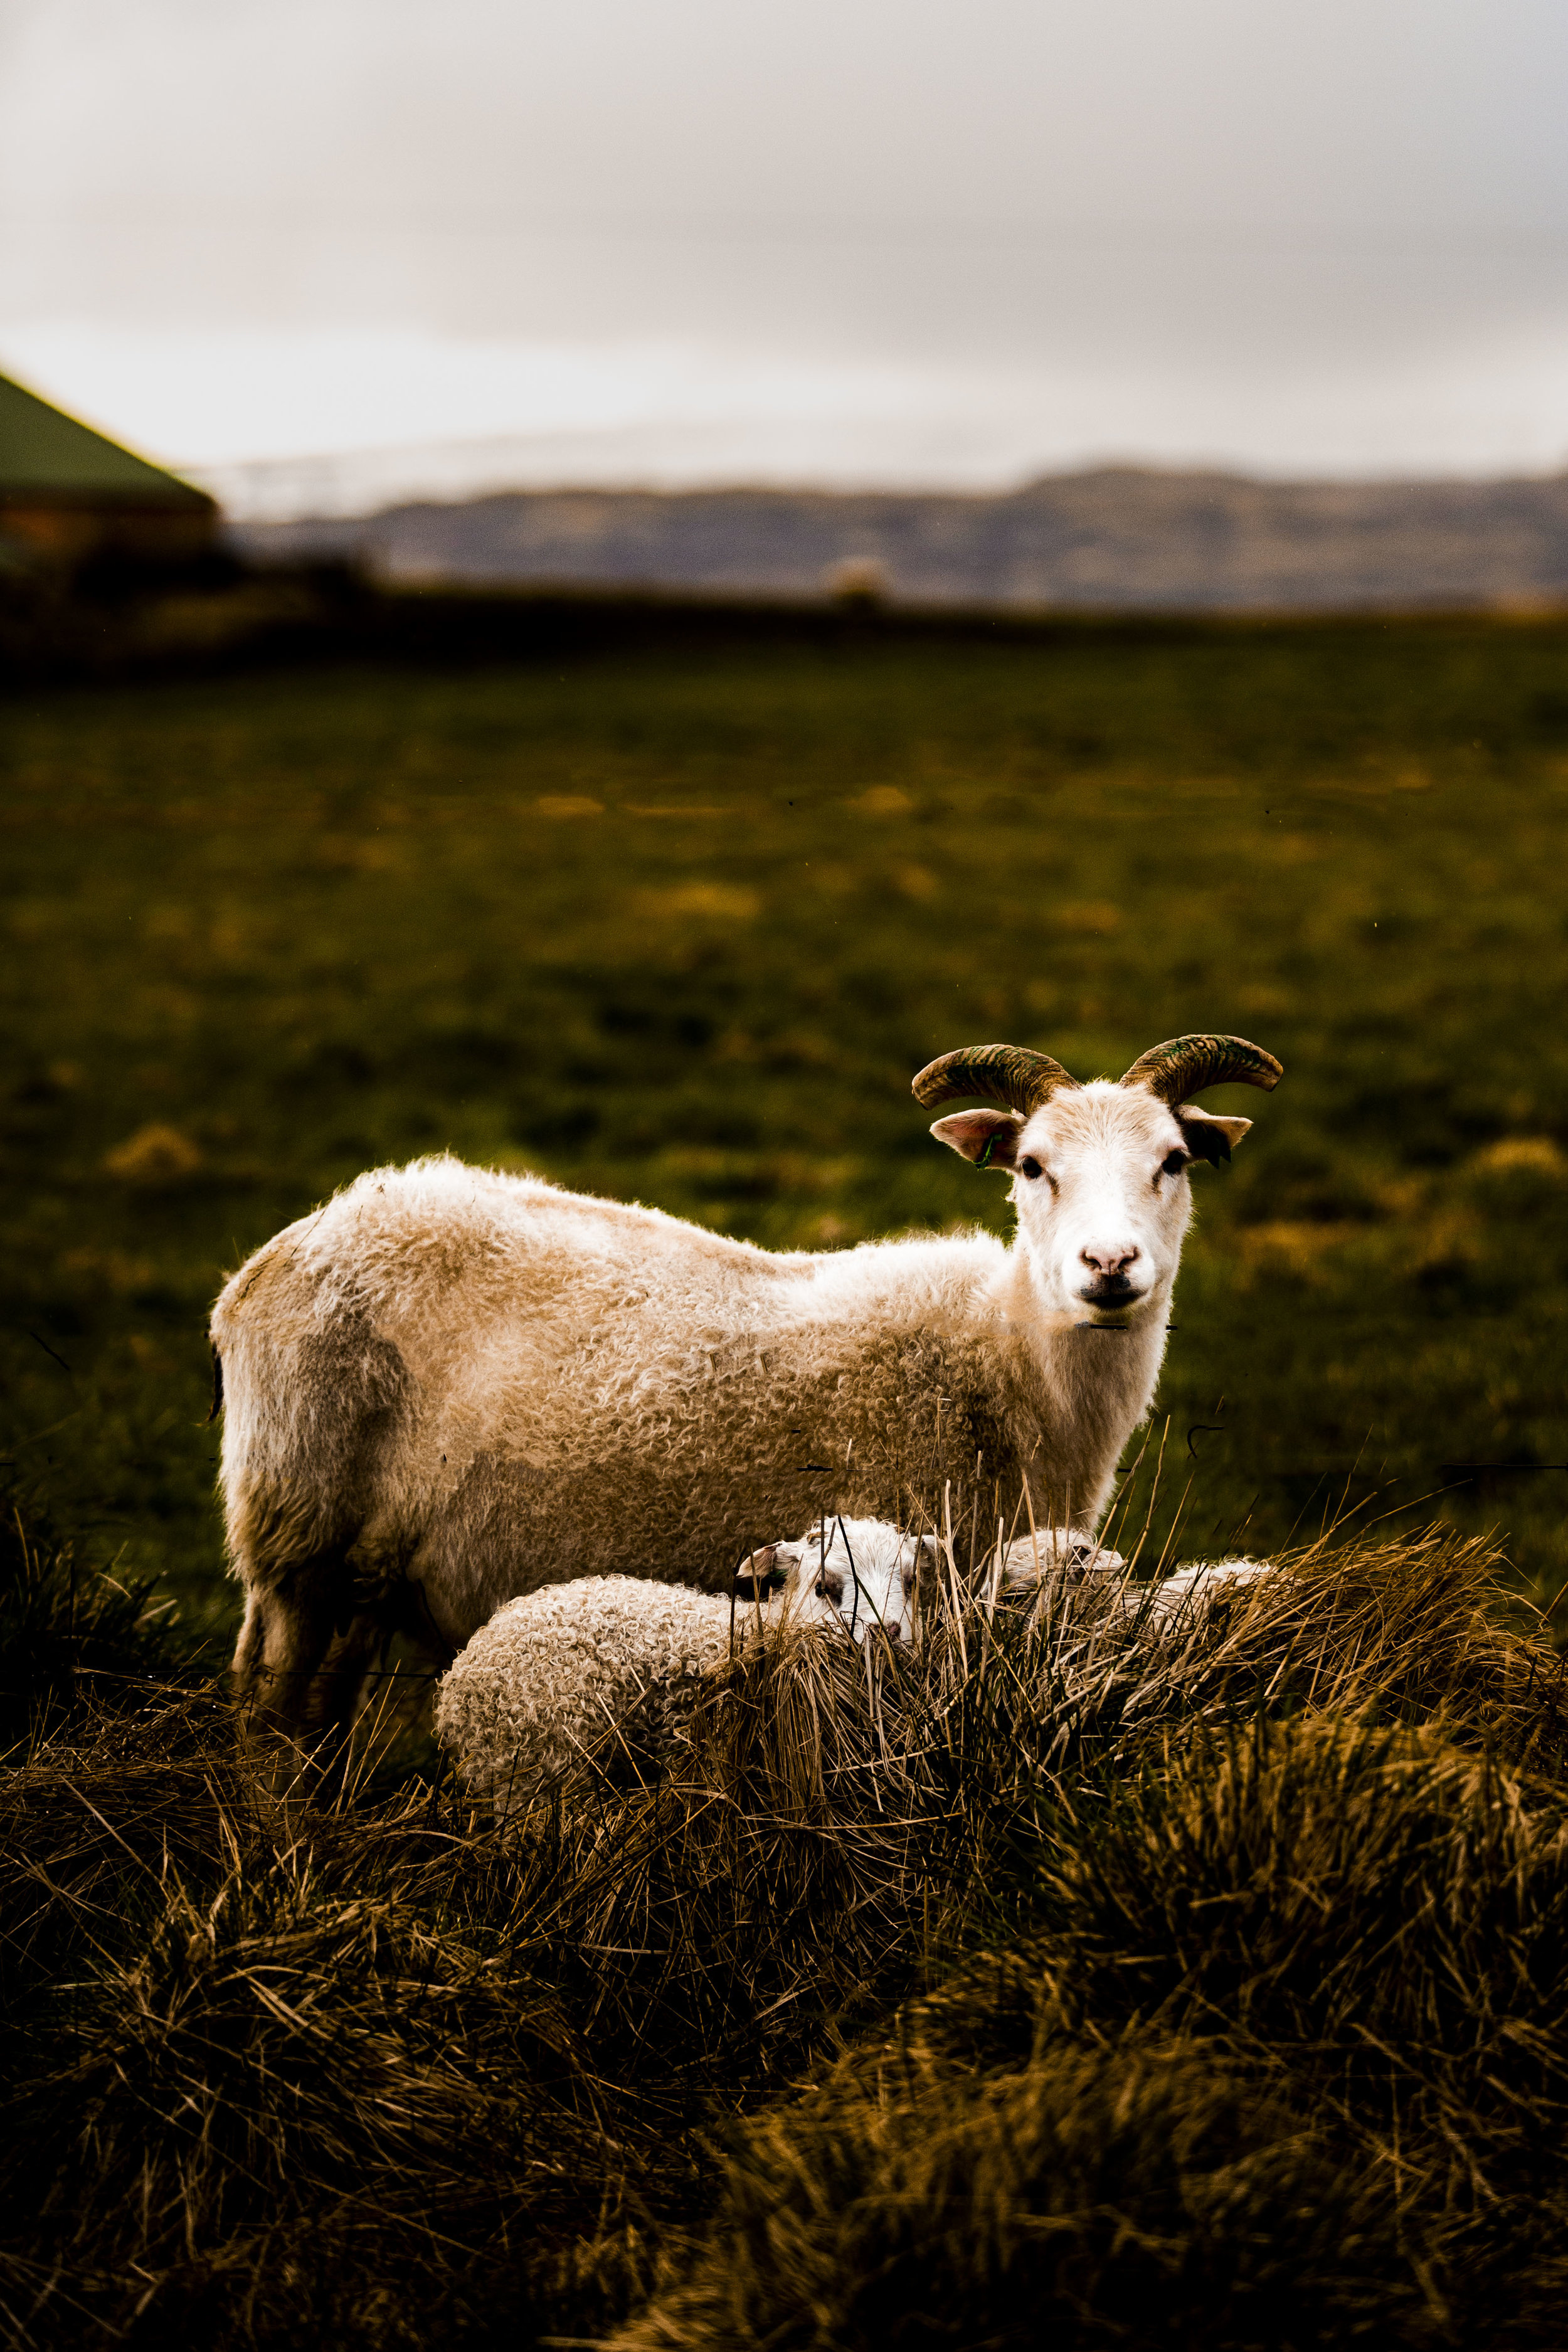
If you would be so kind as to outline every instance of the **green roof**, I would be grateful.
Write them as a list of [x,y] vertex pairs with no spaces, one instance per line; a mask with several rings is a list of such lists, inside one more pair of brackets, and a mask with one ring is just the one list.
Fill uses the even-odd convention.
[[198,490],[57,409],[4,375],[0,375],[0,499],[33,497],[51,497],[84,501],[113,500],[128,504],[209,507],[213,502]]

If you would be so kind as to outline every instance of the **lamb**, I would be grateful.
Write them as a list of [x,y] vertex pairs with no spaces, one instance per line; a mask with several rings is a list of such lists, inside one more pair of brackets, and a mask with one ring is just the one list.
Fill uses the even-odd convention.
[[761,1531],[836,1506],[858,1517],[936,1516],[944,1484],[975,1475],[1010,1507],[1025,1488],[1037,1528],[1096,1526],[1123,1445],[1152,1401],[1191,1201],[1189,1165],[1226,1159],[1251,1123],[1197,1109],[1193,1097],[1222,1083],[1273,1088],[1281,1066],[1245,1039],[1194,1034],[1152,1048],[1117,1080],[1079,1084],[1049,1055],[1001,1044],[943,1055],[912,1082],[924,1105],[977,1097],[994,1106],[939,1118],[931,1132],[977,1167],[1009,1175],[1018,1229],[1010,1246],[986,1233],[911,1237],[837,1253],[771,1253],[645,1210],[437,1158],[370,1172],[258,1250],[223,1289],[211,1323],[218,1381],[226,1393],[222,1469],[230,1560],[247,1592],[236,1679],[265,1724],[311,1739],[348,1722],[366,1657],[399,1625],[450,1655],[508,1600],[584,1575],[629,1572],[721,1593]]
[[1128,1565],[1122,1554],[1100,1543],[1094,1536],[1082,1529],[1046,1529],[1003,1546],[1001,1584],[1003,1591],[1014,1591],[1029,1587],[1054,1572],[1062,1571],[1070,1585],[1078,1585],[1089,1578],[1110,1579],[1126,1571]]
[[729,1656],[732,1645],[766,1638],[786,1622],[815,1621],[864,1641],[874,1627],[899,1643],[910,1633],[921,1549],[934,1545],[884,1522],[836,1520],[791,1543],[769,1544],[740,1563],[731,1598],[619,1574],[596,1575],[546,1587],[506,1603],[468,1643],[437,1687],[436,1730],[467,1786],[501,1818],[526,1806],[543,1781],[566,1778],[607,1729],[639,1707],[665,1726],[703,1673]]
[[568,1777],[611,1726],[621,1723],[641,1701],[667,1712],[704,1671],[724,1660],[735,1637],[744,1643],[784,1613],[778,1602],[748,1609],[710,1593],[629,1576],[605,1574],[548,1586],[507,1602],[467,1644],[437,1687],[436,1734],[468,1790],[503,1821],[512,1810],[524,1811],[543,1782]]
[[[436,1733],[468,1788],[503,1822],[552,1781],[564,1784],[609,1728],[641,1712],[639,1732],[665,1739],[701,1676],[742,1646],[769,1638],[791,1620],[840,1628],[862,1642],[877,1627],[897,1646],[911,1638],[920,1566],[936,1567],[937,1543],[878,1521],[835,1522],[790,1543],[769,1544],[741,1562],[731,1601],[685,1587],[609,1574],[550,1586],[505,1604],[466,1646],[437,1687]],[[1234,1589],[1273,1572],[1268,1563],[1230,1560],[1184,1569],[1153,1588],[1128,1583],[1113,1595],[1113,1606],[1144,1639],[1185,1631]],[[1069,1587],[1126,1570],[1126,1561],[1080,1536],[1007,1548],[1001,1588],[1015,1596],[1064,1570]]]
[[1152,1589],[1131,1588],[1121,1595],[1123,1606],[1136,1611],[1148,1630],[1159,1635],[1187,1631],[1198,1619],[1205,1619],[1223,1607],[1247,1598],[1260,1580],[1280,1573],[1274,1563],[1230,1558],[1222,1561],[1197,1563],[1178,1571]]
[[837,1513],[794,1541],[773,1542],[742,1559],[734,1578],[734,1595],[743,1601],[769,1601],[781,1593],[808,1594],[824,1605],[824,1616],[837,1615],[856,1639],[863,1641],[874,1626],[897,1643],[910,1639],[914,1631],[921,1563],[935,1563],[935,1537],[915,1537],[887,1522],[867,1519],[846,1520]]
[[1133,1580],[1125,1557],[1073,1530],[1061,1546],[1040,1550],[1037,1565],[1028,1542],[1016,1542],[1004,1549],[999,1591],[1011,1595],[1027,1594],[1056,1570],[1065,1566],[1069,1591],[1092,1579],[1108,1595],[1116,1616],[1133,1622],[1140,1633],[1158,1637],[1184,1632],[1251,1595],[1260,1581],[1281,1575],[1278,1563],[1238,1558],[1193,1563],[1152,1584]]

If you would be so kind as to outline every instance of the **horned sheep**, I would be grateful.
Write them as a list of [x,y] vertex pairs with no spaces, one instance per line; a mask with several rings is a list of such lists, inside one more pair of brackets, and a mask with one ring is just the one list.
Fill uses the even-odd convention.
[[1047,1054],[999,1045],[943,1055],[913,1081],[921,1102],[985,1101],[935,1121],[935,1136],[975,1165],[1008,1175],[1018,1227],[1010,1245],[987,1233],[918,1236],[838,1252],[773,1254],[647,1210],[437,1158],[370,1172],[258,1251],[223,1289],[211,1328],[226,1408],[222,1470],[231,1562],[247,1591],[236,1668],[241,1692],[277,1727],[305,1736],[346,1721],[366,1656],[399,1623],[452,1654],[508,1600],[586,1575],[631,1572],[721,1592],[762,1531],[828,1507],[891,1519],[983,1460],[985,1486],[1026,1502],[1039,1528],[1096,1526],[1126,1440],[1148,1410],[1164,1349],[1173,1286],[1191,1212],[1190,1163],[1227,1158],[1250,1122],[1196,1109],[1194,1096],[1225,1083],[1273,1088],[1280,1065],[1244,1039],[1193,1034],[1153,1047],[1117,1080],[1080,1084]]

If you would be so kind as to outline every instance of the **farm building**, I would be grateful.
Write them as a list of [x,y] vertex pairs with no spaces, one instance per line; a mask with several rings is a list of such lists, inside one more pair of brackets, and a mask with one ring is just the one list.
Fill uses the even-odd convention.
[[217,508],[209,496],[69,416],[13,381],[0,374],[0,554],[24,565],[69,568],[104,554],[157,563],[180,561],[200,552],[213,534]]

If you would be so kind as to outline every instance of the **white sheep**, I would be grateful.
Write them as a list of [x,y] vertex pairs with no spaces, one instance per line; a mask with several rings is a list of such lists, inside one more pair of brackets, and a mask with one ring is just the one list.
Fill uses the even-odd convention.
[[372,1172],[261,1248],[223,1289],[211,1326],[226,1412],[222,1470],[231,1562],[247,1592],[235,1669],[241,1692],[278,1727],[313,1735],[348,1720],[364,1658],[399,1623],[454,1653],[507,1599],[584,1575],[626,1571],[721,1591],[763,1530],[831,1507],[892,1519],[915,1502],[933,1516],[945,1481],[972,1479],[1010,1510],[1026,1483],[1038,1528],[1096,1525],[1127,1438],[1148,1409],[1162,1359],[1196,1158],[1226,1159],[1250,1123],[1196,1110],[1190,1097],[1221,1083],[1274,1087],[1279,1064],[1247,1041],[1205,1035],[1175,1039],[1141,1056],[1120,1081],[1080,1085],[1047,1055],[1001,1045],[942,1055],[913,1081],[924,1104],[977,1096],[1001,1105],[940,1118],[931,1132],[978,1167],[1009,1174],[1019,1228],[1010,1247],[987,1233],[917,1237],[837,1253],[773,1254],[649,1211],[438,1158]]
[[[922,1577],[934,1593],[943,1583],[943,1549],[935,1534],[912,1535],[886,1521],[844,1518],[836,1515],[795,1540],[773,1543],[740,1563],[734,1588],[740,1598],[767,1597],[787,1586],[809,1589],[830,1603],[858,1639],[875,1625],[897,1643],[913,1638]],[[995,1575],[996,1551],[978,1564],[981,1587],[1016,1591],[1063,1573],[1071,1586],[1090,1576],[1111,1577],[1127,1566],[1122,1557],[1080,1528],[1047,1528],[1002,1547],[1000,1580]]]
[[1184,1631],[1222,1606],[1247,1597],[1260,1580],[1277,1577],[1279,1572],[1275,1563],[1241,1559],[1229,1559],[1215,1562],[1195,1563],[1179,1570],[1152,1588],[1128,1586],[1120,1597],[1123,1608],[1136,1612],[1150,1632],[1163,1634]]
[[[436,1732],[465,1784],[501,1819],[528,1806],[543,1784],[567,1780],[610,1728],[641,1707],[644,1731],[659,1729],[708,1671],[789,1622],[817,1622],[864,1641],[875,1627],[899,1645],[913,1636],[919,1571],[939,1566],[935,1538],[914,1538],[887,1522],[842,1520],[756,1551],[740,1565],[732,1599],[616,1574],[574,1580],[510,1601],[474,1635],[437,1685]],[[1145,1636],[1160,1637],[1194,1624],[1225,1595],[1274,1572],[1268,1563],[1229,1560],[1190,1567],[1152,1587],[1127,1582],[1114,1592],[1115,1607]],[[1007,1549],[1004,1588],[1016,1594],[1065,1569],[1069,1593],[1090,1577],[1125,1573],[1125,1560],[1082,1538]]]
[[1090,1532],[1075,1528],[1048,1528],[1006,1544],[1002,1553],[1002,1589],[1015,1592],[1058,1571],[1064,1571],[1069,1584],[1078,1584],[1089,1578],[1110,1579],[1126,1570],[1127,1563],[1122,1554],[1100,1543]]
[[566,1775],[640,1700],[667,1701],[729,1654],[732,1637],[744,1643],[759,1624],[780,1614],[776,1604],[741,1604],[691,1589],[615,1574],[553,1584],[506,1603],[469,1641],[437,1686],[436,1732],[465,1784],[502,1819],[514,1809],[524,1810],[542,1781]]
[[1116,1615],[1134,1622],[1141,1632],[1161,1636],[1190,1629],[1222,1606],[1247,1597],[1260,1581],[1281,1574],[1277,1563],[1237,1558],[1190,1564],[1154,1584],[1134,1580],[1124,1556],[1071,1530],[1053,1550],[1041,1547],[1037,1568],[1028,1542],[1011,1544],[1005,1551],[1001,1590],[1011,1595],[1026,1594],[1060,1565],[1067,1566],[1069,1601],[1074,1589],[1092,1581],[1107,1597]]
[[888,1522],[832,1516],[793,1541],[774,1541],[747,1556],[735,1573],[734,1592],[741,1601],[767,1601],[781,1593],[810,1594],[862,1642],[874,1627],[896,1643],[910,1640],[914,1633],[922,1562],[934,1567],[937,1548],[934,1536],[914,1536]]
[[740,1564],[731,1598],[619,1574],[594,1576],[547,1587],[508,1602],[469,1641],[437,1686],[436,1730],[463,1780],[501,1817],[528,1802],[542,1782],[568,1774],[609,1729],[641,1704],[659,1715],[690,1693],[699,1676],[752,1641],[766,1638],[785,1622],[816,1622],[864,1642],[874,1629],[899,1643],[911,1633],[921,1540],[882,1522],[837,1520],[795,1540],[762,1547]]

